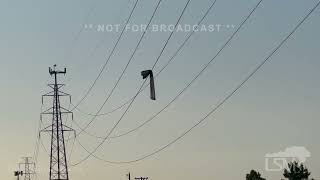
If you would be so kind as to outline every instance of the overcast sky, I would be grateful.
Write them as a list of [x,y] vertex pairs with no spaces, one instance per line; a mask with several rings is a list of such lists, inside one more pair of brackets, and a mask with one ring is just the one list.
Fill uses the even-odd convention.
[[[266,179],[282,179],[282,172],[265,171],[265,154],[283,151],[288,147],[297,146],[305,147],[312,155],[305,162],[315,179],[320,179],[319,109],[320,105],[320,64],[319,55],[320,9],[316,9],[310,17],[286,43],[254,77],[217,111],[199,126],[177,143],[163,151],[142,161],[131,164],[113,165],[91,158],[76,167],[71,167],[70,179],[126,179],[126,174],[130,171],[133,177],[147,176],[151,179],[188,180],[195,179],[244,179],[246,174],[252,169],[257,169]],[[41,103],[41,95],[51,90],[45,85],[53,80],[48,74],[48,67],[57,64],[59,68],[67,68],[67,76],[60,76],[59,82],[67,84],[63,90],[72,95],[74,105],[81,99],[98,74],[120,33],[115,30],[100,32],[97,26],[123,24],[134,4],[134,0],[100,0],[38,1],[0,0],[0,69],[0,114],[1,124],[0,129],[1,179],[14,179],[13,174],[24,156],[32,156],[35,146]],[[137,131],[126,136],[108,141],[97,151],[96,155],[106,160],[115,161],[124,161],[133,160],[156,150],[171,141],[196,123],[226,96],[260,63],[309,11],[318,2],[314,0],[265,0],[225,49],[190,88],[170,106],[152,121]],[[168,67],[155,79],[157,100],[150,100],[148,89],[140,94],[113,134],[117,135],[131,130],[155,114],[177,95],[218,51],[256,4],[257,0],[238,1],[234,0],[217,0],[216,4],[203,23],[207,29],[201,32],[196,32]],[[152,68],[155,61],[170,32],[148,31],[133,59],[114,93],[102,111],[107,112],[127,101],[136,93],[142,81],[140,71]],[[128,28],[107,67],[88,97],[78,108],[89,113],[95,113],[116,82],[127,62],[142,33]],[[187,0],[163,0],[151,25],[174,24]],[[181,24],[193,25],[197,23],[213,0],[192,0],[181,20]],[[140,0],[130,22],[131,28],[135,25],[146,25],[158,0]],[[100,117],[88,128],[89,132],[99,136],[105,136],[124,111],[124,108],[109,115]],[[189,33],[185,30],[173,34],[172,38],[155,68],[154,73],[159,72]],[[46,150],[40,147],[38,167],[40,179],[48,179],[49,158],[47,152],[50,146],[49,135],[43,134],[42,139]],[[89,150],[93,150],[101,141],[81,133],[79,139]],[[77,162],[88,154],[76,143],[69,165]],[[90,116],[74,111],[74,118],[82,127],[91,120]],[[68,157],[73,140],[67,143]],[[222,27],[209,31],[210,25]],[[49,107],[50,102],[48,98],[43,108]],[[64,100],[64,107],[68,108],[68,102]],[[87,27],[79,34],[82,27]],[[70,125],[70,118],[66,123]]]

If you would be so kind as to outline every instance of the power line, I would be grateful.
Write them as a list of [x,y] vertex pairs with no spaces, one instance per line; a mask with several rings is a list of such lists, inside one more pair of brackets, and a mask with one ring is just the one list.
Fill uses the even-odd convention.
[[[193,82],[197,80],[198,78],[207,68],[216,58],[229,43],[234,37],[251,15],[255,10],[254,8],[251,12],[247,17],[240,25],[236,31],[232,34],[226,42],[220,49],[216,54],[213,59],[210,60],[204,67],[192,80],[178,95],[174,98],[162,109],[149,119],[137,127],[127,132],[117,136],[113,136],[113,138],[117,138],[128,134],[137,130],[146,124],[151,121],[168,107],[190,87],[193,83]],[[101,136],[97,136],[87,132],[85,133],[96,138],[104,139],[106,137]],[[158,57],[156,62],[157,62],[159,58]],[[153,69],[155,66],[154,64]],[[258,5],[261,3],[257,4]],[[140,93],[139,91],[138,94]],[[162,50],[161,52],[163,52]]]
[[[196,31],[193,29],[189,34],[187,37],[175,52],[171,57],[160,70],[160,71],[156,73],[155,78],[170,64],[179,53],[186,44],[194,34]],[[105,113],[98,114],[97,116],[104,116],[112,113],[124,107],[125,107],[125,105],[129,104],[133,97],[132,97],[124,103]],[[203,21],[207,16],[214,6],[217,0],[214,0],[208,9],[204,14],[197,24],[198,25],[202,24]],[[88,113],[76,107],[75,109],[81,113],[90,116],[95,116],[95,114]],[[140,92],[140,93],[145,90],[148,86],[150,84],[147,84]],[[74,108],[75,106],[76,105],[71,104]]]
[[[72,109],[71,111],[72,111],[80,105],[87,97],[92,90],[94,86],[95,86],[97,82],[100,78],[102,74],[107,66],[119,43],[125,31],[125,28],[129,22],[131,18],[139,0],[136,0],[134,5],[130,13],[128,18],[127,19],[124,27],[123,27],[121,32],[115,44],[112,49],[110,54],[108,56],[105,62],[94,81],[86,92],[85,94],[80,100]],[[98,112],[97,114],[99,114]]]
[[[34,170],[33,170],[35,174],[34,175],[35,179],[39,178],[38,177],[36,171],[38,162],[39,150],[41,141],[39,133],[42,127],[42,121],[40,116],[38,126],[36,133],[36,141],[33,155],[32,157],[34,160],[35,165],[34,166]],[[41,102],[40,112],[44,111],[43,110],[43,105]]]
[[83,32],[84,28],[83,24],[87,22],[89,18],[92,14],[95,8],[96,8],[97,2],[97,0],[90,8],[88,12],[85,17],[84,22],[81,26],[81,27],[77,33],[75,33],[75,35],[72,41],[71,40],[71,45],[69,51],[66,51],[65,56],[68,60],[72,54],[73,50],[73,49],[75,45],[78,41],[82,32]]
[[[89,153],[90,154],[78,162],[72,165],[73,166],[79,165],[81,163],[85,161],[90,157],[93,155],[95,156],[94,154],[105,142],[109,137],[111,134],[119,124],[126,114],[132,105],[134,101],[143,87],[146,82],[147,79],[145,79],[141,85],[135,96],[126,109],[122,115],[116,123],[103,140],[93,151]],[[174,31],[172,31],[166,42],[156,60],[156,61],[153,66],[152,69],[153,70],[164,50],[167,46],[168,43],[171,38]],[[176,23],[174,27],[175,30],[176,28],[176,27],[180,21],[186,10],[191,0],[187,0],[187,1]]]
[[[197,76],[194,77],[189,86],[200,76],[211,63],[211,62],[215,60],[215,59],[223,50],[230,42],[235,36],[243,26],[246,22],[256,10],[263,0],[260,0],[256,5],[251,11],[249,14],[244,20],[228,39],[226,42],[220,49],[216,54],[206,65],[200,72]],[[89,156],[85,156],[87,157],[77,163],[76,163],[71,166],[77,165],[84,161],[89,157],[92,156],[99,160],[105,161],[94,154],[93,154],[97,149],[96,147],[93,153],[87,150],[81,143],[78,139],[79,138],[76,138],[78,143],[88,154],[89,152]],[[127,111],[130,107],[133,102],[135,98],[130,102],[130,103],[128,107],[121,117],[120,120],[121,121],[122,118]],[[144,82],[141,86],[138,92],[135,96],[136,97],[146,81],[144,81]],[[109,133],[107,137],[103,139],[103,142],[109,137],[111,133]],[[106,161],[104,162],[113,163],[110,161]],[[98,147],[100,147],[102,144],[101,142]],[[120,122],[119,121],[118,121],[116,125]],[[112,132],[112,131],[113,130],[109,131]]]
[[[118,138],[124,136],[133,132],[139,129],[151,121],[167,108],[190,87],[197,78],[197,77],[189,83],[186,87],[182,89],[180,93],[175,97],[166,105],[158,112],[146,121],[144,122],[140,125],[135,128],[128,131],[119,135],[111,136],[108,138]],[[158,75],[160,74],[165,67],[169,64],[182,48],[188,40],[189,40],[193,33],[190,33],[187,39],[185,39],[184,43],[181,44],[181,45],[176,52],[162,68],[157,74]],[[213,2],[205,14],[201,19],[198,24],[202,24],[201,23],[208,14],[212,8],[216,1],[213,1]],[[105,137],[101,136],[96,136],[94,137],[102,139]],[[210,62],[203,68],[205,69],[209,66]],[[144,86],[144,88],[139,93],[143,91],[146,86]],[[194,30],[193,32],[195,32]]]
[[[37,179],[37,175],[36,170],[38,162],[38,158],[39,154],[40,143],[42,143],[40,138],[40,134],[39,134],[43,124],[41,116],[40,117],[38,122],[38,126],[36,130],[36,139],[34,151],[32,158],[34,159],[35,167],[34,165],[35,179]],[[41,113],[43,110],[43,103],[41,103],[40,110]],[[46,81],[46,83],[47,85],[49,81],[49,77],[50,77],[49,75]]]
[[[96,44],[92,50],[89,54],[88,58],[86,59],[91,59],[93,55],[94,55],[98,48],[99,49],[100,48],[103,43],[104,45],[105,39],[106,38],[100,38],[98,42],[97,44],[96,42]],[[124,1],[125,4],[128,4],[128,2]]]
[[104,116],[112,113],[122,108],[129,103],[131,103],[129,102],[133,99],[131,97],[130,99],[121,105],[107,112],[103,113],[101,113],[97,115],[90,113],[88,113],[79,108],[72,104],[71,104],[74,108],[74,109],[83,114],[90,116]]
[[[159,55],[157,56],[156,61],[153,66],[152,69],[153,70],[155,66],[158,62],[164,51],[168,44],[168,43],[172,37],[174,31],[172,31],[166,41],[162,49],[161,50]],[[180,22],[183,15],[186,9],[190,2],[190,0],[188,0],[183,10],[175,24],[174,29],[176,28],[176,27],[179,23]],[[78,123],[75,123],[78,127],[88,135],[93,137],[98,138],[104,139],[104,137],[101,137],[90,133],[85,130],[88,126],[84,127],[86,128],[81,128]],[[106,101],[104,102],[106,103],[112,94],[114,89],[116,88],[122,76],[123,75],[125,70],[124,70],[117,82],[116,84],[109,95]],[[140,40],[133,54],[134,55],[141,41]],[[142,90],[141,90],[138,93],[139,95]],[[149,25],[151,21],[150,21],[148,25]],[[88,124],[89,125],[92,121]],[[143,38],[139,39],[141,40]],[[102,109],[101,107],[100,111]],[[132,55],[131,57],[133,57]]]
[[[41,120],[40,118],[38,125],[38,127],[36,131],[36,139],[34,151],[33,156],[32,156],[35,161],[36,164],[37,162],[37,158],[39,150],[39,138],[40,140],[39,134],[41,127]],[[40,112],[42,112],[43,105],[41,105]]]
[[[100,107],[95,116],[91,119],[89,123],[88,122],[84,128],[81,128],[81,126],[77,126],[80,128],[80,132],[76,134],[78,135],[77,136],[83,133],[84,132],[89,135],[92,135],[86,131],[86,130],[94,120],[95,120],[97,116],[101,111],[105,105],[108,101],[111,96],[118,85],[123,76],[125,72],[132,60],[142,41],[147,31],[144,31],[138,42],[138,43],[135,48],[128,61],[119,78],[118,78],[116,83],[109,94],[108,95],[106,99],[105,99],[103,103]],[[148,29],[159,7],[162,0],[159,0],[147,25],[146,29]],[[78,125],[80,124],[76,123],[74,124]],[[76,105],[75,107],[77,107]]]
[[[124,31],[124,27],[114,47],[107,60],[103,66],[103,67],[97,77],[93,83],[89,88],[86,93],[76,105],[72,104],[73,108],[70,110],[72,111],[75,109],[80,110],[78,107],[87,97],[92,90],[95,85],[102,74],[108,63],[108,62],[114,51],[121,38]],[[76,41],[78,41],[80,35],[84,29],[84,26],[81,27],[83,28],[81,28],[72,42],[72,44],[75,44]],[[89,59],[92,55],[93,57],[94,52],[99,48],[103,41],[101,40],[100,42],[96,44],[96,45],[93,49],[91,53],[89,55]],[[132,14],[136,7],[138,0],[136,0],[135,4],[125,25],[126,26],[130,19]],[[95,5],[94,5],[89,12],[86,17],[87,20],[95,8]],[[69,137],[68,138],[69,140]]]
[[[151,69],[153,70],[154,69],[156,65],[163,53],[167,46],[167,45],[169,42],[171,38],[174,33],[174,31],[172,31],[169,36],[165,43],[165,44],[162,49],[156,60],[156,62],[154,64]],[[188,0],[185,6],[184,7],[184,8],[177,21],[174,27],[175,30],[176,28],[176,27],[180,22],[181,19],[184,14],[186,9],[188,6],[190,2],[190,0]]]
[[34,164],[35,163],[33,171],[35,172],[34,177],[35,175],[35,179],[37,179],[36,168],[37,163],[38,159],[39,147],[39,142],[40,144],[39,139],[41,139],[37,137],[36,142],[36,143],[35,147],[36,145],[35,150],[33,156],[32,156],[34,160]]
[[[132,163],[140,161],[156,154],[164,150],[175,143],[181,139],[189,133],[203,122],[211,115],[219,109],[223,105],[234,95],[235,95],[238,90],[242,87],[243,87],[246,82],[252,78],[254,74],[262,68],[270,59],[282,46],[296,31],[305,21],[314,11],[318,6],[319,6],[320,2],[320,0],[309,12],[294,28],[279,44],[259,65],[235,88],[231,93],[227,96],[215,107],[201,119],[193,126],[186,131],[175,139],[166,145],[151,153],[139,158],[135,159],[136,160],[118,162],[106,161],[100,158],[95,156],[97,158],[108,163],[124,164],[125,163]],[[83,148],[87,151],[85,147],[80,144]],[[262,0],[259,1],[260,4]]]
[[[42,148],[45,152],[48,157],[50,157],[50,154],[43,143],[42,139],[41,138],[40,136],[39,138],[38,142],[39,140],[39,145],[37,146],[41,145]],[[38,166],[37,167],[38,160],[38,153],[36,157],[37,157],[37,159],[35,161],[34,171],[35,173],[35,179],[37,180],[38,178],[38,174],[36,169]]]

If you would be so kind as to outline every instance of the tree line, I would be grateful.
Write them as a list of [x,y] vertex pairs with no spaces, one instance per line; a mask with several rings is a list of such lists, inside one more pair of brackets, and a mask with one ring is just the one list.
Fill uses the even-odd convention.
[[[309,177],[311,174],[307,168],[301,163],[295,161],[293,162],[288,163],[288,168],[284,169],[283,175],[285,179],[289,180],[309,180]],[[266,178],[263,178],[261,174],[258,172],[254,170],[251,170],[249,174],[246,174],[246,180],[266,180]],[[312,177],[310,180],[314,180]],[[283,180],[285,180],[284,179],[280,179]]]

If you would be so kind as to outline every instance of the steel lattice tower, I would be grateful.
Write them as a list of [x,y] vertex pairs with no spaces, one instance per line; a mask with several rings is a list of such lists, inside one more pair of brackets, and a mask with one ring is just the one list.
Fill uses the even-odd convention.
[[23,165],[24,165],[24,170],[22,174],[20,174],[24,176],[24,180],[31,180],[31,175],[34,175],[35,174],[34,171],[31,170],[32,165],[34,168],[35,164],[35,163],[32,162],[32,158],[30,157],[23,157],[24,162],[23,163],[19,163],[19,168],[20,170],[21,168],[20,166]]
[[50,75],[54,77],[54,84],[48,84],[48,86],[54,90],[42,96],[43,97],[51,97],[53,103],[52,107],[41,113],[41,119],[43,115],[52,115],[52,121],[51,125],[43,129],[42,132],[47,132],[51,133],[51,142],[50,159],[50,163],[49,180],[69,180],[68,166],[67,163],[66,148],[65,143],[64,132],[69,131],[74,131],[73,129],[65,125],[63,122],[62,114],[68,114],[68,113],[72,114],[73,119],[73,113],[60,105],[60,97],[64,96],[69,97],[71,104],[71,96],[68,94],[61,91],[61,89],[65,84],[58,84],[57,76],[61,74],[64,75],[66,74],[66,67],[63,72],[56,70],[56,64],[53,69],[49,68]]

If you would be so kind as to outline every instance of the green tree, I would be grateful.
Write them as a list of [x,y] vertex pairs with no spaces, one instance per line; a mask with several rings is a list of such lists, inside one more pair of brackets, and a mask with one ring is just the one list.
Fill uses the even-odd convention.
[[246,175],[246,180],[267,180],[264,178],[262,178],[260,173],[254,170],[251,170],[249,174]]
[[288,169],[285,169],[283,174],[285,178],[287,178],[289,180],[308,180],[309,176],[310,176],[311,172],[309,172],[307,168],[301,163],[299,164],[298,162],[294,161],[295,162],[288,163]]

